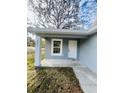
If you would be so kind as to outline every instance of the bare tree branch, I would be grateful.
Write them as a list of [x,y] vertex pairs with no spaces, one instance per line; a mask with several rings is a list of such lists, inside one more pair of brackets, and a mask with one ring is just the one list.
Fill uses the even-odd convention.
[[77,25],[74,23],[79,21],[78,16],[79,15],[77,15],[79,11],[77,10],[79,10],[78,7],[79,9],[78,5],[80,1],[81,0],[29,0],[29,4],[32,8],[32,9],[36,16],[38,20],[38,23],[36,23],[46,28],[50,25],[56,28],[72,28],[72,27]]

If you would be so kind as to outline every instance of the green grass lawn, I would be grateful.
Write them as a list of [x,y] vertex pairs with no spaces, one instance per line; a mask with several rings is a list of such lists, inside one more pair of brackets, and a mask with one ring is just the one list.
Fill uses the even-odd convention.
[[27,68],[28,66],[27,73],[27,93],[84,93],[81,89],[79,85],[79,83],[74,73],[72,68],[66,67],[53,67],[55,68],[49,67],[43,67],[40,69],[35,70],[34,67],[34,53],[28,53],[27,56]]

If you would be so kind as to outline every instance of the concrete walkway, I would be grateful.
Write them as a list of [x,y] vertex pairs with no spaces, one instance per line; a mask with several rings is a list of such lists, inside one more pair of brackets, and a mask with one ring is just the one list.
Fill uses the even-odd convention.
[[42,62],[42,66],[51,67],[72,67],[76,76],[79,81],[81,87],[84,91],[84,93],[97,93],[97,77],[96,73],[92,72],[89,68],[86,67],[81,65],[80,63],[79,65],[79,62],[75,60],[76,61],[72,60],[59,60],[61,59],[55,60],[50,60],[52,59],[48,60],[43,60]]
[[74,73],[75,71],[76,76],[78,79],[80,83],[81,88],[83,89],[85,93],[97,93],[97,75],[91,71],[90,72],[89,68],[85,67],[80,67],[82,66],[78,67],[73,67]]

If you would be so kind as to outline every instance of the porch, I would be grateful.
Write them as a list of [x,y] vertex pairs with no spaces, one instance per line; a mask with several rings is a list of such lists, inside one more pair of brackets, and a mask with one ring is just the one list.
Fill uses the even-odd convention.
[[[79,61],[75,61],[70,59],[71,60],[66,60],[68,56],[72,57],[70,58],[78,59],[79,53],[78,49],[77,48],[78,44],[78,40],[80,39],[84,39],[89,38],[87,37],[95,33],[93,32],[96,32],[96,26],[92,28],[87,31],[72,30],[62,29],[48,29],[36,28],[30,27],[26,30],[28,30],[28,32],[34,33],[36,35],[35,42],[35,59],[34,63],[35,67],[48,66],[47,64],[49,63],[50,66],[50,63],[52,67],[53,61],[55,65],[56,63],[56,66],[68,66],[70,65],[71,67],[75,65],[76,62],[76,65],[79,64]],[[47,56],[47,60],[43,60],[43,62],[41,62],[42,57],[41,54],[42,50],[41,52],[42,43],[41,45],[41,39],[44,38],[59,38],[61,39],[54,41],[56,40],[52,40],[51,44],[48,39],[47,45],[48,43],[47,47],[48,46],[45,52],[48,52],[45,54],[49,54]],[[72,47],[66,47],[65,48],[63,44],[65,44],[65,46],[68,44],[69,44],[69,40],[67,43],[67,41],[66,39],[68,39],[70,40],[70,46]],[[49,58],[52,59],[60,59],[59,61],[51,60],[49,60]],[[67,38],[65,39],[66,40],[61,40],[63,39],[61,38]],[[61,58],[64,60],[63,62],[61,59]],[[56,44],[52,43],[55,42]],[[75,42],[74,40],[75,38]],[[73,43],[72,41],[73,39]],[[68,55],[69,53],[70,55]],[[73,51],[70,51],[71,50]]]

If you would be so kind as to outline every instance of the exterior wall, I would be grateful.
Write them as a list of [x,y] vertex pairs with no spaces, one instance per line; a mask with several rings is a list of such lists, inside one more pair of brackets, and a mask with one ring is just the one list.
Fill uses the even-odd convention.
[[[45,48],[46,52],[45,50],[46,54],[46,59],[69,59],[68,56],[68,41],[71,40],[75,40],[75,39],[61,38],[45,38],[46,44]],[[62,53],[62,56],[55,56],[51,55],[51,40],[54,39],[63,39]],[[77,60],[78,58],[78,47],[77,49]],[[78,43],[78,40],[77,41]],[[78,46],[78,45],[77,44],[77,46]]]
[[80,42],[80,46],[79,50],[80,48],[79,55],[79,59],[81,64],[86,66],[90,68],[92,71],[97,72],[97,36],[95,33],[94,35],[90,37],[87,39],[81,39]]
[[[79,60],[81,64],[86,66],[90,68],[92,71],[96,72],[97,70],[97,35],[95,34],[89,37],[90,38],[75,39],[69,38],[71,39],[67,38],[45,38],[46,44],[45,48],[46,52],[45,50],[46,54],[46,59],[69,59],[68,56],[68,41],[71,40],[77,40],[77,45],[78,43],[77,48],[77,60]],[[51,53],[51,39],[63,39],[62,56],[52,56]]]

